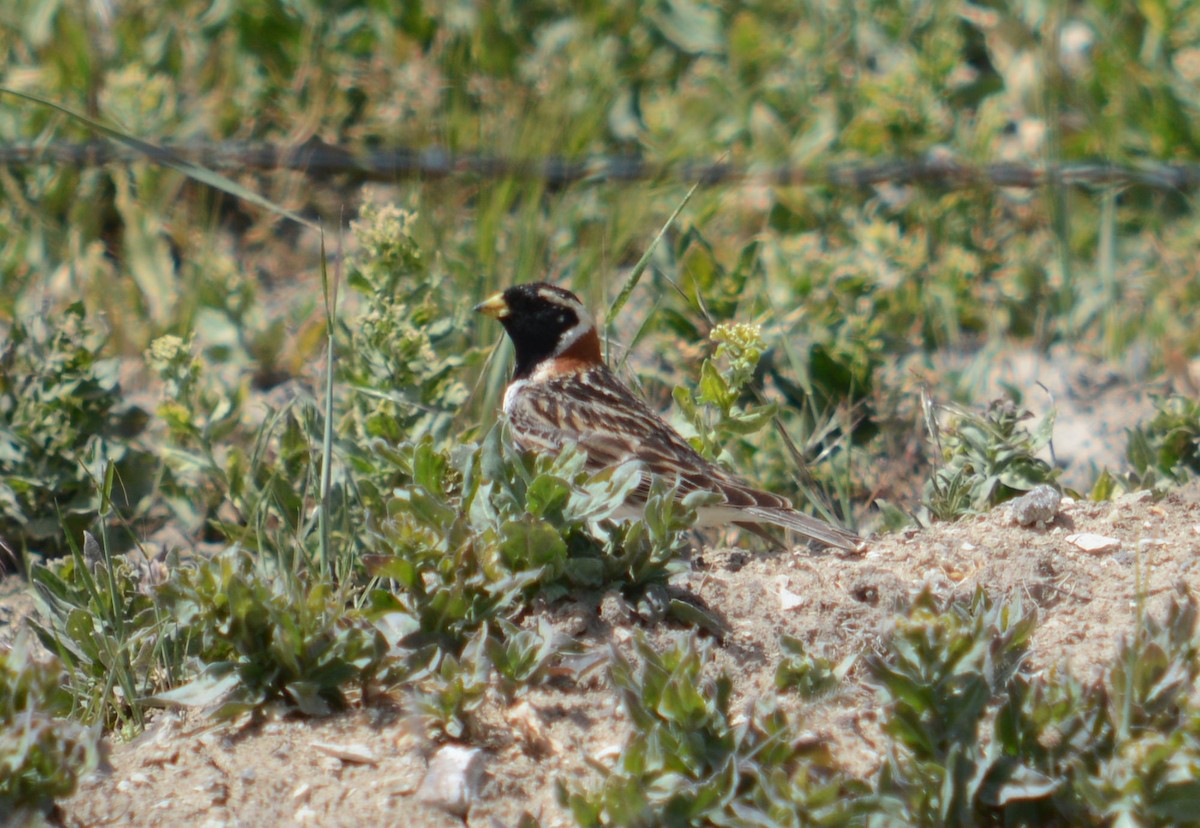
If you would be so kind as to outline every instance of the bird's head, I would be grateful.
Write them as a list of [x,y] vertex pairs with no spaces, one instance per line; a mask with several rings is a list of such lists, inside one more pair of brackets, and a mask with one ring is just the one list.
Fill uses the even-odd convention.
[[500,320],[513,343],[516,359],[514,380],[526,377],[545,361],[562,358],[583,363],[601,362],[599,339],[593,319],[578,298],[571,292],[548,283],[538,282],[513,286],[490,297],[475,307],[476,311]]

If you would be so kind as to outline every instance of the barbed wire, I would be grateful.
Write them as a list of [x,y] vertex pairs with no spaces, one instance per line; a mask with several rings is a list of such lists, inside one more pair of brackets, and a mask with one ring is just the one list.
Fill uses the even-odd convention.
[[1139,187],[1189,192],[1200,186],[1200,164],[1151,162],[1141,165],[1121,165],[1104,162],[1073,162],[1040,165],[1012,162],[977,165],[959,161],[945,152],[921,158],[792,167],[770,167],[694,161],[659,163],[632,156],[598,156],[579,160],[552,157],[524,159],[473,153],[453,153],[443,148],[358,150],[314,142],[291,147],[231,142],[164,145],[138,150],[113,142],[94,141],[75,143],[51,142],[35,145],[0,145],[0,166],[55,164],[84,167],[143,160],[182,161],[217,170],[291,170],[319,178],[347,174],[376,181],[465,177],[538,179],[552,186],[584,182],[623,182],[673,180],[710,186],[721,184],[759,184],[783,186],[823,185],[850,188],[887,184],[927,184],[953,188],[985,186],[1032,189],[1050,184],[1099,187]]

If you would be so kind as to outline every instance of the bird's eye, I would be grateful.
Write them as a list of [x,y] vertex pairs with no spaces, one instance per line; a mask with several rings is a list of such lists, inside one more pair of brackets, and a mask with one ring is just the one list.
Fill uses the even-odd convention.
[[559,316],[559,321],[560,325],[566,326],[569,322],[569,315],[565,313],[561,313]]

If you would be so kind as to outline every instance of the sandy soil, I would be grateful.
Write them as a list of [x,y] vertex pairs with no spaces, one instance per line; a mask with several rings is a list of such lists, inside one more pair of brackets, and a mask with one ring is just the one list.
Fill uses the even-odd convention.
[[[695,552],[692,572],[678,585],[723,617],[732,632],[713,646],[714,670],[727,670],[737,686],[735,708],[773,691],[773,674],[779,658],[778,635],[791,634],[830,659],[871,650],[887,632],[895,609],[927,586],[941,596],[968,595],[981,583],[996,599],[1017,595],[1040,614],[1031,654],[1034,669],[1067,668],[1084,677],[1098,670],[1133,624],[1138,583],[1148,590],[1150,611],[1159,612],[1180,582],[1200,591],[1200,486],[1193,485],[1156,503],[1146,494],[1130,495],[1111,503],[1067,502],[1046,528],[1016,526],[1003,508],[985,517],[874,541],[866,554],[846,557],[802,551],[762,553],[727,546]],[[402,693],[375,699],[324,721],[286,717],[219,725],[193,714],[161,713],[143,736],[110,749],[111,770],[88,781],[62,807],[67,824],[156,826],[195,825],[367,825],[458,826],[464,819],[418,801],[417,793],[435,746],[415,738],[404,713]],[[526,708],[489,699],[482,714],[483,783],[464,820],[468,826],[516,825],[525,813],[547,826],[570,825],[570,818],[554,801],[555,780],[577,785],[600,778],[587,761],[612,764],[628,727],[601,669],[573,683],[556,683],[531,691]],[[869,774],[880,760],[878,702],[857,664],[836,693],[816,703],[782,700],[802,714],[814,738],[827,740],[839,761],[853,773]],[[614,596],[591,596],[530,612],[529,624],[543,614],[559,629],[594,646],[625,645],[639,628],[658,644],[681,632],[670,623],[648,625],[627,614]],[[1119,539],[1117,547],[1097,554],[1083,551],[1067,540],[1078,531]],[[6,605],[21,599],[10,589]]]

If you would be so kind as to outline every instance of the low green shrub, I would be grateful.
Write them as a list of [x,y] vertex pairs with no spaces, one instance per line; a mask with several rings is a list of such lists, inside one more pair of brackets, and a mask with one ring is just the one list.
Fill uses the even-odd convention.
[[162,616],[154,598],[155,576],[151,566],[136,566],[128,556],[112,554],[111,548],[87,533],[82,548],[73,547],[70,556],[34,567],[30,574],[38,614],[29,621],[44,646],[60,658],[68,678],[64,685],[74,702],[73,714],[83,721],[108,727],[141,727],[144,697],[162,688],[179,675],[170,669],[176,661],[164,647]]
[[1053,484],[1060,472],[1036,455],[1049,444],[1053,432],[1054,412],[1048,413],[1031,432],[1022,424],[1030,415],[1013,400],[996,400],[981,413],[955,407],[949,424],[941,429],[931,422],[933,451],[940,462],[926,483],[922,499],[924,506],[936,520],[952,520],[966,514],[985,512],[1003,502],[1044,483]]
[[64,685],[64,670],[53,660],[42,662],[34,659],[30,640],[21,634],[10,647],[0,649],[0,821],[7,825],[30,825],[51,824],[47,819],[55,800],[73,793],[80,778],[98,766],[101,758],[98,731],[70,718],[75,704],[70,692]]
[[[100,487],[109,465],[120,482],[112,491],[116,506],[126,514],[139,508],[152,489],[157,464],[135,441],[146,421],[146,414],[126,400],[120,385],[118,361],[101,357],[105,340],[88,324],[82,304],[76,302],[57,314],[52,327],[46,320],[12,321],[0,350],[0,543],[18,558],[29,550],[59,556],[69,549],[66,536],[77,541],[82,530],[93,525],[100,507]],[[0,568],[11,563],[0,549]]]
[[1200,474],[1200,400],[1177,395],[1155,397],[1155,412],[1148,422],[1136,426],[1129,430],[1126,454],[1139,488],[1155,488],[1164,485],[1181,485]]
[[184,685],[157,695],[155,701],[210,707],[220,717],[234,716],[276,702],[310,715],[326,715],[347,705],[345,686],[355,684],[366,693],[382,667],[388,650],[383,634],[349,606],[348,596],[328,582],[306,573],[291,573],[235,547],[208,559],[177,566],[171,579],[158,590],[160,605],[169,616],[169,633],[182,643],[194,666],[194,678]]
[[[708,646],[689,636],[660,653],[641,638],[634,645],[635,659],[614,652],[609,669],[631,727],[615,766],[605,769],[598,785],[576,789],[560,785],[559,796],[581,826],[708,825],[903,825],[924,826],[1017,825],[1072,826],[1192,824],[1200,789],[1200,709],[1191,695],[1200,671],[1200,647],[1196,642],[1197,603],[1186,591],[1171,602],[1162,621],[1143,617],[1098,680],[1085,683],[1062,671],[1031,672],[1024,663],[1037,618],[1018,601],[995,603],[980,589],[970,599],[941,602],[924,592],[900,616],[880,652],[864,660],[879,695],[882,728],[888,739],[881,768],[867,780],[847,777],[822,744],[804,736],[803,723],[759,700],[742,717],[731,717],[729,677],[704,675]],[[799,648],[789,644],[779,674],[789,676]]]
[[707,676],[708,646],[693,635],[679,638],[662,653],[640,637],[634,644],[635,659],[614,651],[608,670],[632,729],[615,764],[597,787],[572,789],[560,782],[558,796],[580,826],[721,825],[851,825],[867,787],[839,772],[826,746],[797,738],[799,724],[766,700],[753,704],[743,717],[731,712],[732,683],[727,675]]

